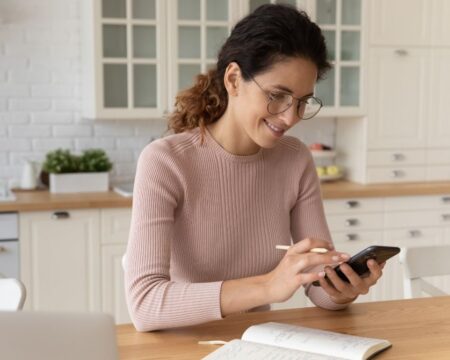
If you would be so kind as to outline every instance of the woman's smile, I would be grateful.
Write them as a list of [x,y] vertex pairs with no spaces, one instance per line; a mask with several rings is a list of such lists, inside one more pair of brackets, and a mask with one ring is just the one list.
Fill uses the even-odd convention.
[[280,137],[284,134],[285,130],[285,129],[280,128],[269,122],[265,119],[263,119],[263,120],[266,125],[270,130],[276,137]]

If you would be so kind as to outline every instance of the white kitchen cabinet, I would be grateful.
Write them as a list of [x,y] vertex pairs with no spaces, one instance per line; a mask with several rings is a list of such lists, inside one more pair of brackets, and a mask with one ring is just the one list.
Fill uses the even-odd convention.
[[360,116],[366,112],[364,99],[365,81],[365,61],[366,49],[365,2],[358,0],[315,0],[310,2],[309,8],[313,18],[322,29],[327,45],[329,61],[332,63],[333,67],[323,80],[319,81],[316,87],[316,95],[324,102],[324,107],[321,111],[320,116]]
[[[445,148],[450,150],[450,122],[449,118],[450,108],[450,93],[449,89],[450,79],[450,48],[437,48],[432,50],[431,55],[431,59],[429,65],[431,81],[431,85],[429,88],[429,101],[430,105],[429,114],[426,118],[428,141],[428,148]],[[450,157],[446,157],[447,163],[450,167]]]
[[320,115],[324,117],[337,116],[358,116],[365,112],[364,95],[365,73],[364,69],[365,57],[364,47],[366,34],[365,19],[365,3],[360,0],[244,0],[148,0],[123,0],[109,1],[96,0],[83,3],[83,115],[88,118],[117,119],[161,118],[173,109],[177,93],[193,84],[197,74],[206,72],[215,65],[218,51],[235,23],[249,12],[264,3],[288,3],[306,11],[321,26],[328,45],[329,57],[333,67],[324,80],[318,83],[316,93],[325,103]]
[[111,119],[148,119],[161,118],[173,109],[176,95],[179,91],[192,85],[197,74],[204,73],[215,64],[218,50],[239,15],[236,0],[148,0],[125,0],[109,1],[96,0],[83,3],[84,25],[83,49],[84,81],[83,115],[88,118]]
[[430,0],[426,2],[431,4],[432,11],[431,34],[431,41],[432,45],[437,46],[450,46],[450,24],[448,20],[450,17],[450,2],[447,0]]
[[100,292],[100,259],[99,214],[98,210],[71,210],[69,211],[52,211],[24,212],[19,215],[20,229],[21,278],[25,285],[27,290],[26,309],[33,310],[58,311],[101,311]]
[[215,66],[219,50],[230,32],[232,26],[239,16],[239,11],[236,1],[232,0],[169,0],[168,5],[168,26],[169,42],[167,59],[170,71],[168,72],[169,94],[170,103],[169,110],[173,110],[176,96],[178,92],[191,86],[195,83],[197,74],[204,73]]
[[[450,96],[447,88],[450,81],[450,72],[447,65],[450,61],[450,36],[448,20],[450,5],[448,1],[436,0],[375,0],[370,2],[370,32],[368,106],[367,117],[361,119],[339,118],[337,122],[336,146],[340,155],[337,159],[345,168],[349,180],[365,183],[378,183],[450,180],[450,123],[447,116],[450,109]],[[406,17],[409,21],[401,21]]]
[[402,50],[384,47],[382,48],[374,48],[370,50],[370,68],[371,94],[369,102],[369,119],[368,123],[369,149],[397,149],[426,147],[426,126],[429,103],[428,99],[429,83],[430,54],[426,49],[410,48]]
[[333,67],[317,85],[315,91],[315,95],[322,100],[324,105],[318,116],[322,117],[345,116],[360,116],[366,112],[364,99],[365,81],[365,55],[366,32],[365,18],[366,6],[364,1],[358,0],[292,0],[288,1],[266,0],[245,0],[241,9],[243,15],[263,4],[272,3],[287,3],[307,12],[311,19],[317,23],[322,30],[327,44],[328,58]]
[[124,273],[122,266],[122,258],[126,251],[126,245],[109,245],[102,247],[102,269],[102,311],[113,315],[117,324],[132,323],[129,315],[125,296]]
[[[413,196],[370,199],[351,199],[329,200],[324,201],[325,210],[330,229],[336,249],[347,252],[353,255],[370,245],[379,245],[403,247],[433,245],[450,244],[450,196],[444,194],[439,196]],[[397,257],[388,261],[384,270],[384,275],[367,295],[358,298],[358,302],[390,300],[403,298],[403,271]],[[349,227],[348,231],[342,231],[343,227],[340,221],[336,222],[335,219],[350,219],[357,220],[361,226],[366,220],[374,217],[372,216],[382,217],[377,229],[369,230]],[[450,276],[445,276],[430,280],[432,283],[450,293]],[[432,261],[431,259],[423,260]]]
[[166,2],[161,0],[124,0],[110,1],[95,0],[91,1],[83,1],[83,41],[82,45],[83,63],[83,116],[96,119],[136,119],[161,117],[167,108],[167,75],[166,64],[167,60],[166,49]]
[[431,8],[429,0],[370,0],[371,32],[370,39],[370,43],[374,45],[394,45],[398,46],[421,45],[425,45],[429,43],[431,39]]
[[116,323],[129,323],[131,322],[126,303],[124,281],[124,272],[122,266],[122,258],[126,251],[126,246],[129,234],[131,218],[131,209],[127,208],[118,208],[114,209],[101,209],[101,258],[102,265],[101,269],[102,289],[102,310],[114,316]]

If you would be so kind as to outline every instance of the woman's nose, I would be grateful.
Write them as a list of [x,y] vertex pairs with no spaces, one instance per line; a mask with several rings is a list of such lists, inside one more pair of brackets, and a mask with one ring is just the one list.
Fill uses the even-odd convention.
[[280,114],[282,121],[289,127],[294,126],[298,121],[299,123],[300,119],[298,115],[297,108],[296,104],[294,103],[293,105],[289,107],[286,111]]

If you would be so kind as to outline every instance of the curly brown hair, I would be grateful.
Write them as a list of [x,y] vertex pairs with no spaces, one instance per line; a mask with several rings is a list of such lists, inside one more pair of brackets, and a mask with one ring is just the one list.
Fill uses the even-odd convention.
[[242,76],[245,81],[249,81],[252,77],[269,69],[274,63],[288,57],[296,56],[311,60],[318,68],[318,79],[322,78],[324,74],[331,66],[327,59],[327,54],[325,40],[319,27],[309,19],[307,14],[291,6],[283,4],[267,4],[261,6],[238,22],[225,42],[219,52],[216,68],[205,74],[198,74],[196,82],[192,87],[180,92],[176,98],[174,111],[169,117],[168,130],[178,133],[200,127],[202,142],[203,143],[206,126],[218,120],[224,113],[228,104],[228,94],[224,84],[224,77],[227,66],[232,62],[236,62],[241,69]]
[[175,109],[169,118],[169,122],[168,129],[178,133],[193,129],[199,126],[202,136],[202,143],[205,133],[206,125],[212,123],[221,117],[227,108],[228,102],[228,97],[227,92],[223,83],[223,77],[218,76],[217,69],[210,69],[207,74],[199,74],[196,78],[196,83],[192,87],[178,93],[175,103]]

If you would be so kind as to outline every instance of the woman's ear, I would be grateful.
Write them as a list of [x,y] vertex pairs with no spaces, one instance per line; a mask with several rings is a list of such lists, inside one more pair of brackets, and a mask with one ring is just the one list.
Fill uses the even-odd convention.
[[237,96],[239,93],[239,87],[241,83],[241,71],[239,65],[235,62],[231,62],[227,67],[224,76],[224,84],[227,91],[230,96]]

